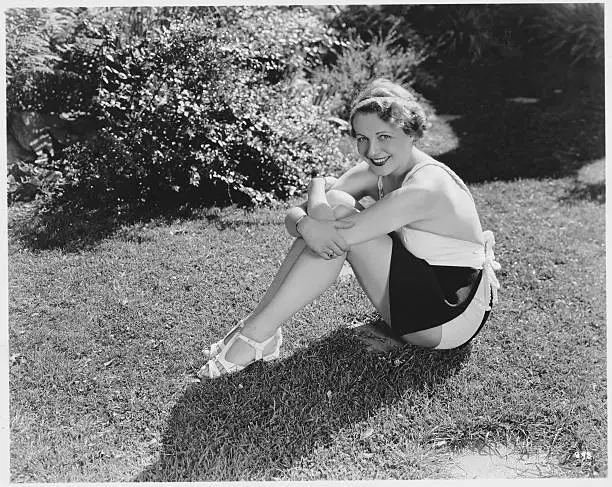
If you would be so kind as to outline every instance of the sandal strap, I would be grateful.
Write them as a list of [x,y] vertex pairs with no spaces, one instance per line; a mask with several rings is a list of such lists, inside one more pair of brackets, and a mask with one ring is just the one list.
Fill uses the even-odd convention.
[[226,373],[231,373],[239,371],[245,368],[245,366],[228,361],[221,357],[218,356],[208,361],[208,374],[209,378],[216,378],[221,376],[221,373],[217,365],[218,364],[223,368]]
[[216,364],[216,360],[214,359],[212,359],[207,362],[208,367],[208,371],[207,376],[210,378],[216,378],[221,376],[220,372]]
[[236,333],[236,338],[239,338],[254,348],[255,352],[255,360],[259,360],[263,359],[263,354],[265,346],[269,344],[273,340],[277,338],[276,333],[267,339],[261,342],[258,342],[245,336],[240,332]]

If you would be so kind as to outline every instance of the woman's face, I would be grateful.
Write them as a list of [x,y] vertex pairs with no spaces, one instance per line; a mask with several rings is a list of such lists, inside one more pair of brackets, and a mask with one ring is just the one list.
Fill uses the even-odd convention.
[[358,152],[368,163],[372,171],[378,176],[384,176],[394,173],[400,174],[407,169],[410,163],[414,138],[406,134],[402,129],[382,120],[376,113],[367,113],[359,112],[353,116],[353,127],[356,137]]

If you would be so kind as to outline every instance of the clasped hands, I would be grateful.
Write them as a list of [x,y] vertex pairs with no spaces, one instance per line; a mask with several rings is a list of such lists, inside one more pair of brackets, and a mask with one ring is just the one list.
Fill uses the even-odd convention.
[[307,217],[300,221],[298,230],[307,245],[311,250],[324,259],[329,260],[341,255],[349,250],[349,245],[337,230],[351,228],[354,224],[354,222],[342,219],[336,219],[334,212],[330,205],[326,203],[318,203],[313,205],[308,205]]

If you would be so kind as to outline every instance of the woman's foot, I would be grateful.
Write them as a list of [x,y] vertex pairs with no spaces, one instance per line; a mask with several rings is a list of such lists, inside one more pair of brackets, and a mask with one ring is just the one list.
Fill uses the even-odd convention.
[[224,346],[229,340],[237,331],[241,330],[244,325],[244,320],[240,320],[237,325],[228,332],[225,337],[210,345],[208,349],[204,350],[203,352],[206,358],[210,359],[218,355]]
[[227,341],[223,340],[223,345],[221,345],[216,355],[209,359],[207,363],[201,368],[197,375],[201,379],[211,379],[239,371],[258,360],[269,361],[278,358],[282,341],[282,334],[279,328],[275,334],[263,341],[259,342],[243,334],[241,326],[238,326],[226,336]]
[[[203,353],[207,359],[211,359],[219,354],[223,347],[228,343],[230,339],[236,332],[241,331],[244,325],[244,321],[240,319],[239,323],[226,334],[225,337],[211,344],[207,349],[203,350]],[[280,340],[282,335],[281,326],[275,331],[275,336]]]

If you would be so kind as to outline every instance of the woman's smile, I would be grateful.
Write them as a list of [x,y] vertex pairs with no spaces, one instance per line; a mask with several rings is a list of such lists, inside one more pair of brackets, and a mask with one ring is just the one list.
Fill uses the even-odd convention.
[[383,156],[385,157],[374,158],[370,158],[370,160],[374,165],[378,167],[382,167],[387,161],[390,157],[391,156]]

